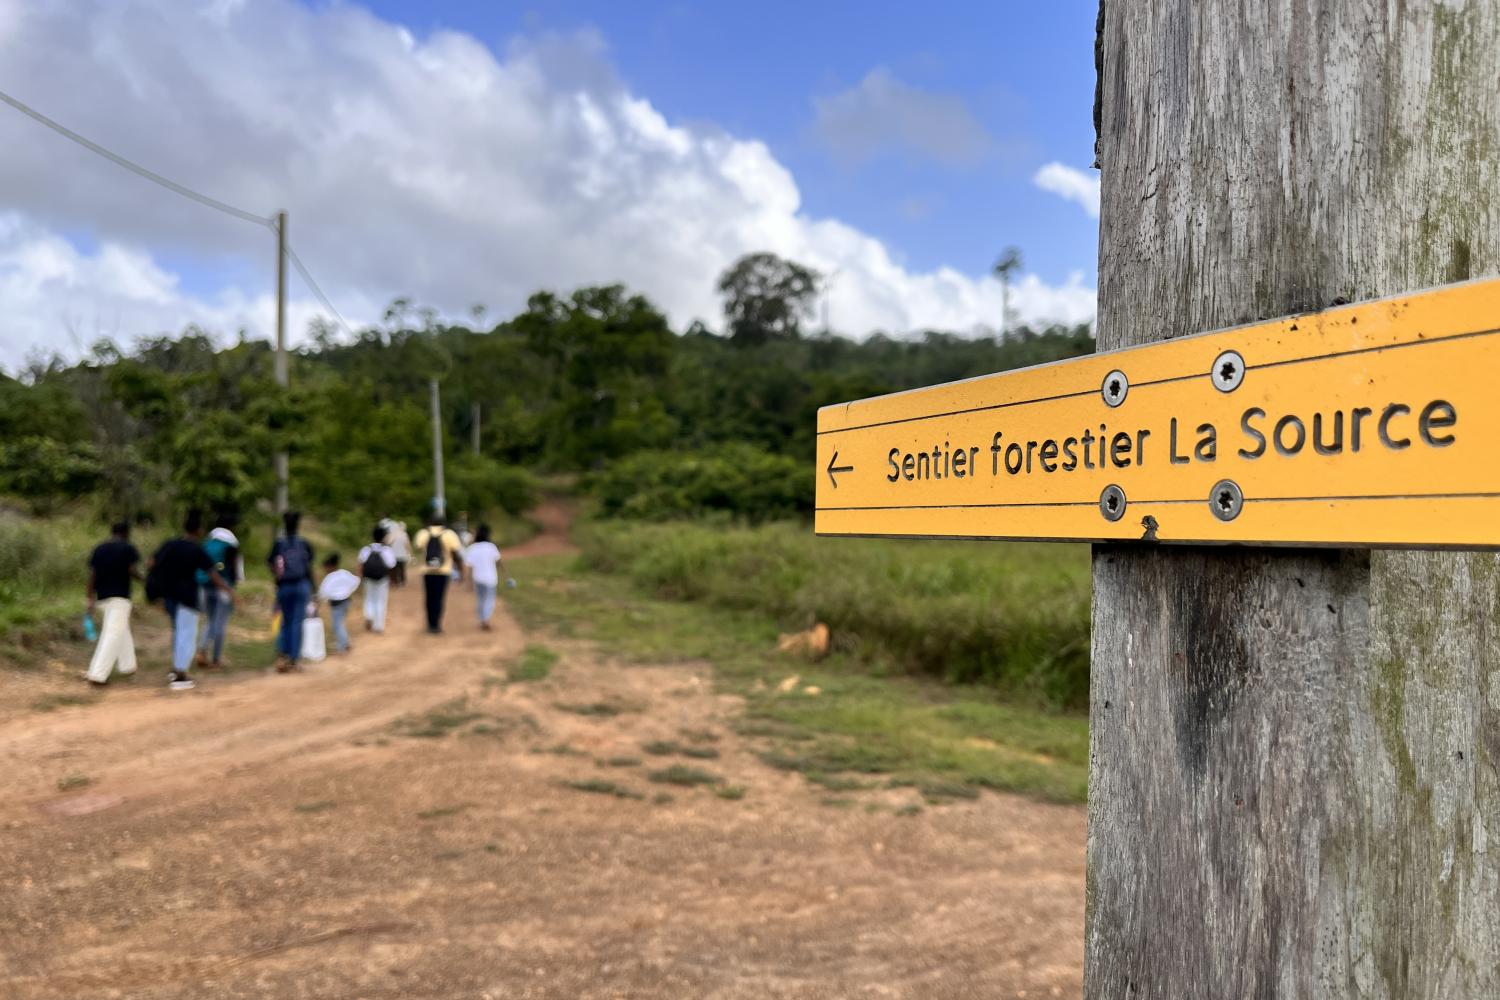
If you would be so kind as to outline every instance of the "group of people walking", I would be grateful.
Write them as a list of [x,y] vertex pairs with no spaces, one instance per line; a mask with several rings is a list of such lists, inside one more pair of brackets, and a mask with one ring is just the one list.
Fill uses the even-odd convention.
[[[346,621],[354,595],[362,589],[365,630],[384,633],[391,587],[403,587],[414,552],[421,565],[428,633],[440,633],[449,583],[467,577],[474,587],[480,628],[489,630],[504,561],[483,524],[471,539],[462,523],[457,531],[435,516],[411,539],[402,523],[385,518],[373,529],[369,543],[360,548],[354,573],[341,567],[338,552],[324,557],[321,580],[315,581],[316,556],[312,545],[300,534],[300,514],[288,511],[266,561],[275,582],[277,671],[290,672],[308,657],[307,638],[311,634],[321,649],[320,604],[327,604],[335,651],[346,653],[352,648]],[[238,585],[246,578],[234,517],[221,515],[205,539],[202,512],[189,511],[180,535],[162,544],[143,568],[140,553],[131,542],[129,522],[113,524],[110,539],[93,549],[89,562],[87,618],[91,626],[96,610],[101,620],[96,646],[85,677],[91,685],[105,686],[113,673],[130,676],[137,668],[130,624],[132,583],[143,582],[148,602],[160,601],[172,625],[170,689],[192,689],[192,668],[217,669],[223,666],[223,652]]]

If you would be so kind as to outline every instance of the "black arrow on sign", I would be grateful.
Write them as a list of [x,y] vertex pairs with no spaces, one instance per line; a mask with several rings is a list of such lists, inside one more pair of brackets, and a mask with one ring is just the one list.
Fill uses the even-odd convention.
[[826,470],[833,487],[837,489],[838,485],[835,475],[837,473],[852,472],[855,468],[851,465],[841,466],[836,466],[839,452],[835,451]]

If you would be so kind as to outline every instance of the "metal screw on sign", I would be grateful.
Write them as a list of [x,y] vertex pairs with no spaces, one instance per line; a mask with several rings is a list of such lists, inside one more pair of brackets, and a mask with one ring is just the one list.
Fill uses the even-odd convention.
[[1106,375],[1101,385],[1101,394],[1106,405],[1113,407],[1118,407],[1124,402],[1129,390],[1129,382],[1127,377],[1121,370],[1115,370]]
[[1101,513],[1105,519],[1112,522],[1120,520],[1124,515],[1127,504],[1125,493],[1119,486],[1111,484],[1104,489],[1100,496],[1099,504]]
[[1215,517],[1224,522],[1232,521],[1238,516],[1243,508],[1244,498],[1240,488],[1233,480],[1222,480],[1215,484],[1210,493],[1209,501],[1210,507]]
[[1216,358],[1210,373],[1215,388],[1222,392],[1228,393],[1238,388],[1243,380],[1246,368],[1244,360],[1238,352],[1230,350],[1223,352]]

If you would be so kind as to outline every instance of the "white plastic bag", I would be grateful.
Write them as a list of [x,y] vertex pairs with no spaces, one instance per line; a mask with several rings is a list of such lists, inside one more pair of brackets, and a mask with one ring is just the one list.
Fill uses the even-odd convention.
[[311,617],[304,620],[301,653],[301,660],[308,662],[320,662],[326,658],[325,636],[323,623],[320,617]]

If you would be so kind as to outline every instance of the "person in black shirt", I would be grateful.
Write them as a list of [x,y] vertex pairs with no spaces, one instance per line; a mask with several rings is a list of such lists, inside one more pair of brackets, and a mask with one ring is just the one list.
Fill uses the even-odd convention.
[[115,669],[124,677],[136,671],[136,659],[130,625],[132,579],[140,579],[140,553],[129,541],[130,524],[122,521],[111,526],[111,539],[96,547],[90,557],[87,591],[88,613],[92,615],[97,607],[102,616],[102,625],[97,643],[85,677],[94,686],[104,686]]
[[201,544],[202,532],[202,513],[195,510],[189,512],[180,537],[165,542],[153,556],[147,585],[162,599],[173,624],[172,669],[168,686],[174,690],[190,689],[195,685],[188,673],[194,656],[200,612],[199,603],[200,593],[197,576],[200,571],[206,572],[212,585],[220,590],[220,599],[232,602],[233,591]]

